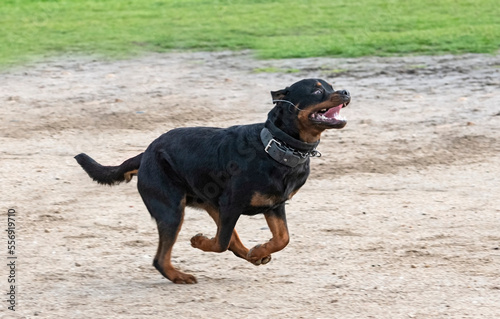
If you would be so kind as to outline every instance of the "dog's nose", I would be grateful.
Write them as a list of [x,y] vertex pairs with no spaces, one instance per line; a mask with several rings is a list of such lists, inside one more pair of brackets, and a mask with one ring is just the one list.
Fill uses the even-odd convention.
[[341,94],[346,96],[350,96],[350,95],[349,91],[345,90],[341,90],[340,92]]

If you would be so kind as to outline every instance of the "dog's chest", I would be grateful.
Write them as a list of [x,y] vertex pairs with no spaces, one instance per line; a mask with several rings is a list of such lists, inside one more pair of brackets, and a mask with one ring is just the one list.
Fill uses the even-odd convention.
[[294,182],[290,183],[285,183],[284,187],[277,188],[273,188],[265,190],[257,190],[252,192],[250,202],[250,206],[255,207],[272,207],[280,205],[289,200],[297,193],[305,181],[303,182],[295,180]]

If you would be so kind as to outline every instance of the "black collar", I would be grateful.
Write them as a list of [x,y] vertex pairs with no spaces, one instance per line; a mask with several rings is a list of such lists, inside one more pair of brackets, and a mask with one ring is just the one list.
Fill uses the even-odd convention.
[[[265,127],[262,129],[260,134],[261,140],[265,148],[264,149],[273,159],[282,164],[291,167],[295,167],[300,164],[305,163],[310,157],[321,156],[321,153],[315,149],[319,142],[313,143],[308,143],[297,140],[277,128],[274,124],[267,120]],[[270,126],[278,131],[273,132],[268,128]],[[274,133],[278,132],[278,134]]]
[[265,127],[270,131],[272,135],[278,139],[283,142],[288,146],[298,151],[303,152],[310,152],[314,150],[318,145],[320,141],[313,143],[309,143],[301,141],[292,137],[280,129],[269,119],[265,123]]

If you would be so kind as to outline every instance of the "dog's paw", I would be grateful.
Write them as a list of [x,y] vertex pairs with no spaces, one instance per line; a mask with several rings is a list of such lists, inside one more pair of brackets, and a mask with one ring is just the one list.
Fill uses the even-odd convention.
[[268,256],[261,257],[257,254],[259,249],[262,245],[256,245],[256,246],[249,250],[248,254],[247,255],[247,260],[251,263],[257,266],[269,263],[272,259],[271,255],[266,255]]
[[180,272],[179,272],[171,279],[170,279],[173,283],[178,284],[195,284],[197,283],[197,279],[192,275]]
[[201,233],[198,233],[198,234],[192,237],[191,239],[191,243],[192,247],[196,248],[200,248],[203,242],[209,239]]
[[253,262],[252,263],[257,266],[266,264],[270,262],[272,258],[271,255],[267,255],[269,256],[266,256]]
[[193,284],[197,283],[197,280],[193,275],[184,273],[174,268],[170,265],[170,267],[166,268],[165,268],[155,259],[153,262],[153,266],[166,278],[176,284]]

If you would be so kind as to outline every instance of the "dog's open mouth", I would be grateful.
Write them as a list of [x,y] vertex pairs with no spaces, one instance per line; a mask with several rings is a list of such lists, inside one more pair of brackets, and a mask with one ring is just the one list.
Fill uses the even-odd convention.
[[343,103],[335,107],[325,108],[311,113],[309,117],[314,123],[327,125],[328,126],[341,128],[345,126],[347,122],[345,117],[340,114],[341,109],[349,103]]

